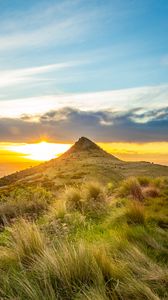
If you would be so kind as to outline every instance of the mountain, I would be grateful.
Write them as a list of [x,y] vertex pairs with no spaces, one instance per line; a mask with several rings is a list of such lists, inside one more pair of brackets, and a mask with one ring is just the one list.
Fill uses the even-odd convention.
[[81,137],[73,146],[60,157],[61,159],[63,158],[78,157],[87,153],[89,157],[93,156],[92,157],[98,156],[101,157],[107,157],[114,160],[115,161],[119,161],[119,159],[112,155],[106,152],[93,142],[87,138],[85,137]]
[[54,186],[59,188],[65,185],[72,184],[79,184],[88,179],[100,180],[106,182],[113,181],[117,181],[129,176],[150,176],[154,177],[163,176],[168,176],[168,167],[146,162],[125,162],[106,152],[86,137],[81,137],[70,149],[58,158],[49,161],[36,166],[4,177],[0,179],[0,187],[2,187],[11,184],[25,184],[29,185],[40,184],[50,187]]

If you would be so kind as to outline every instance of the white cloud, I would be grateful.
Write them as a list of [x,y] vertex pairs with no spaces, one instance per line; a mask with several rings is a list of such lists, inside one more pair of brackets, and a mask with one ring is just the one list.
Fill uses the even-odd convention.
[[6,117],[12,117],[19,116],[26,113],[31,115],[42,114],[50,110],[59,109],[65,107],[69,107],[85,111],[108,110],[119,110],[121,113],[121,110],[126,111],[138,108],[142,108],[139,112],[140,114],[149,109],[158,109],[156,108],[167,106],[168,92],[168,85],[161,85],[157,86],[151,86],[141,87],[126,89],[117,90],[105,91],[90,93],[66,94],[61,94],[18,99],[6,100],[0,100],[0,115]]
[[[34,77],[35,75],[44,74],[58,70],[68,68],[78,64],[78,62],[66,62],[64,63],[60,63],[47,65],[35,67],[28,68],[14,69],[10,70],[0,71],[0,87],[8,87],[8,86],[20,84],[20,82],[22,82],[34,80],[38,79]],[[42,78],[39,80],[43,80]]]

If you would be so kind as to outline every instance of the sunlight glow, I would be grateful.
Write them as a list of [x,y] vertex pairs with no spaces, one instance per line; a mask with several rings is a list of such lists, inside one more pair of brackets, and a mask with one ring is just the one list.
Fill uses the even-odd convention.
[[[40,141],[42,142],[32,144],[22,143],[10,143],[0,142],[0,162],[1,164],[5,162],[8,163],[29,163],[30,160],[31,165],[37,164],[40,161],[46,161],[57,157],[69,149],[73,145],[69,144],[51,143],[44,141]],[[121,159],[128,161],[138,161],[143,160],[168,165],[168,142],[163,142],[141,143],[125,143],[119,142],[115,143],[114,142],[110,143],[98,143],[98,145],[106,151],[116,156]]]
[[10,146],[7,147],[7,150],[15,152],[24,154],[27,159],[39,161],[46,161],[57,157],[64,152],[69,149],[71,145],[69,144],[62,144],[50,143],[43,141],[42,142],[34,144],[26,144]]

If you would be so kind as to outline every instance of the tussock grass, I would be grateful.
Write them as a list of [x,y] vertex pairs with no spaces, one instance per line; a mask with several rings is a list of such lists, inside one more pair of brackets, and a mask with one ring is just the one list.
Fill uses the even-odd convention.
[[84,199],[85,207],[85,211],[86,215],[92,218],[98,218],[107,214],[108,208],[108,201],[107,196],[103,187],[100,183],[96,182],[89,182],[83,186],[82,192]]
[[168,298],[167,288],[168,282],[167,260],[168,256],[167,242],[168,238],[165,224],[159,225],[161,221],[167,222],[166,191],[161,194],[156,198],[149,197],[141,199],[142,190],[153,187],[159,189],[150,182],[148,186],[142,188],[134,177],[121,184],[119,188],[122,198],[118,198],[114,191],[110,198],[110,189],[106,189],[96,182],[90,182],[83,184],[79,187],[67,188],[65,192],[58,194],[58,200],[49,202],[46,214],[34,223],[25,219],[15,220],[14,224],[7,227],[5,231],[0,234],[0,299],[39,300],[72,300],[76,299],[121,300],[142,300],[146,299],[163,300]]
[[145,187],[149,186],[152,180],[150,177],[144,176],[140,176],[139,178],[138,176],[138,180],[139,184],[143,187]]
[[[43,246],[40,239],[36,237],[37,242],[33,243],[31,247],[22,241],[21,245],[17,241],[17,248],[16,252],[19,253],[19,264],[8,273],[7,277],[3,278],[0,284],[0,295],[4,295],[8,293],[10,299],[60,299],[70,300],[77,299],[92,299],[96,297],[95,299],[160,299],[157,293],[166,294],[166,287],[168,276],[167,271],[154,262],[136,246],[128,242],[126,244],[122,238],[122,243],[120,243],[120,238],[115,246],[116,250],[112,247],[99,244],[99,246],[88,244],[83,240],[76,243],[69,243],[64,241],[57,243],[57,246],[47,244],[43,239]],[[34,225],[27,222],[23,224],[25,231],[31,233]],[[14,241],[18,237],[24,238],[20,234],[15,236]],[[17,269],[21,268],[22,272]],[[39,231],[37,235],[39,238]]]
[[106,194],[104,189],[100,183],[94,182],[89,182],[84,184],[79,188],[71,187],[66,189],[64,196],[63,194],[63,199],[66,203],[67,211],[72,212],[77,211],[91,218],[97,218],[103,216],[107,211],[108,203],[107,198],[107,194]]
[[131,177],[123,181],[119,189],[119,195],[123,197],[130,196],[134,199],[140,201],[144,200],[143,199],[143,196],[142,189],[137,179],[133,177]]
[[92,199],[99,201],[104,201],[105,197],[104,193],[104,189],[100,183],[96,182],[92,182],[94,181],[90,182],[89,182],[84,185],[83,189],[84,195],[84,197],[89,200]]
[[9,229],[11,235],[9,241],[8,245],[12,250],[14,254],[18,259],[20,261],[23,263],[26,263],[32,260],[35,255],[37,255],[43,251],[45,246],[44,238],[38,228],[34,223],[28,223],[30,222],[23,220],[25,219],[21,219]]
[[134,201],[135,202],[133,202],[129,204],[126,212],[127,222],[130,224],[144,224],[145,222],[145,214],[144,207],[143,205],[139,203]]
[[159,197],[160,193],[160,191],[157,187],[153,186],[150,186],[146,187],[143,191],[144,198],[145,197],[149,197],[154,198]]
[[152,185],[158,188],[163,188],[164,187],[166,183],[166,179],[162,177],[156,177],[158,178],[153,178],[152,183]]
[[10,192],[8,196],[2,199],[1,198],[0,207],[0,224],[4,224],[9,222],[13,219],[17,217],[23,217],[21,216],[28,217],[33,219],[35,218],[41,213],[47,210],[48,206],[52,201],[53,200],[53,196],[52,194],[41,187],[33,188],[27,187],[17,188],[14,191]]
[[94,287],[87,290],[85,290],[78,295],[76,296],[75,300],[96,300],[94,299],[99,300],[107,300],[109,299],[106,294],[105,289],[105,287],[103,286],[101,287]]
[[49,209],[49,214],[52,220],[53,219],[64,219],[65,216],[67,212],[66,203],[66,201],[61,199],[62,200],[56,200]]
[[78,211],[83,212],[83,202],[81,193],[79,189],[78,188],[70,187],[71,188],[67,188],[64,195],[65,202],[66,200],[67,209],[71,211]]

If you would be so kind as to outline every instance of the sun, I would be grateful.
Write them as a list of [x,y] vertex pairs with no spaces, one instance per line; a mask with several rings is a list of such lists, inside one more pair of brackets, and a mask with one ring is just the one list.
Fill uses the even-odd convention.
[[47,143],[49,142],[43,141],[35,144],[24,144],[12,146],[8,147],[8,150],[19,153],[23,154],[25,158],[32,160],[39,161],[47,161],[49,160],[57,157],[62,153],[66,151],[70,148],[71,145],[69,144]]

